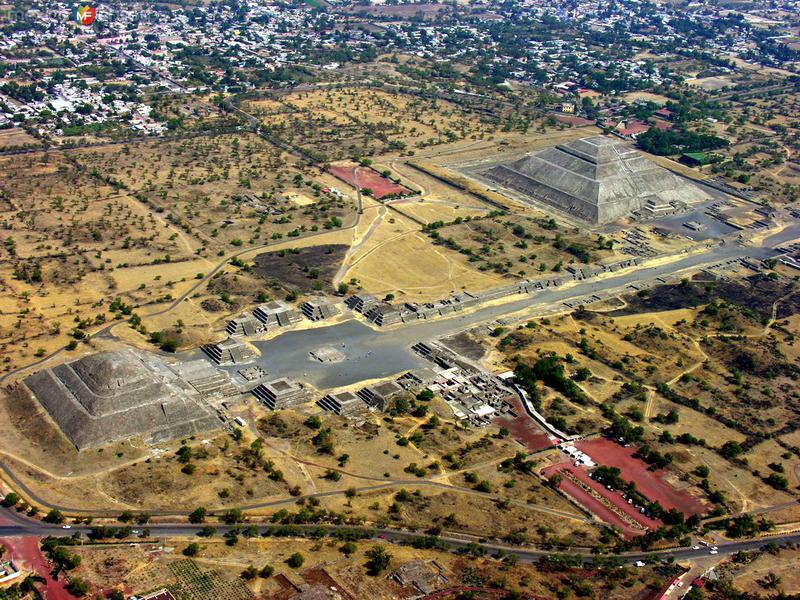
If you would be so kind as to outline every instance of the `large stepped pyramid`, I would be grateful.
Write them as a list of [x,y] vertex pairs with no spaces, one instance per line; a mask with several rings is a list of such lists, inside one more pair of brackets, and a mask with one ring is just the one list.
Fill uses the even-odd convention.
[[482,173],[488,179],[589,222],[599,224],[612,222],[653,206],[671,206],[676,210],[710,198],[706,193],[688,181],[655,164],[639,152],[623,143],[603,135],[580,139],[541,150],[511,163],[498,165]]

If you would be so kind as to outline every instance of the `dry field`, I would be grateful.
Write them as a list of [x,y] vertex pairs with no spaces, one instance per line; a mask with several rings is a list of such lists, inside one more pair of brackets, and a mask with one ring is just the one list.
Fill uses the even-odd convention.
[[667,102],[671,99],[667,97],[659,94],[643,91],[638,91],[625,94],[621,97],[629,103],[644,102],[652,102],[663,106]]
[[[311,540],[292,538],[242,538],[234,545],[225,544],[219,536],[210,540],[198,539],[199,553],[190,560],[180,554],[189,542],[184,539],[166,539],[169,549],[162,549],[153,543],[144,543],[135,548],[119,545],[78,547],[71,549],[83,558],[74,574],[91,581],[95,593],[117,589],[140,595],[166,586],[177,593],[190,594],[194,600],[245,598],[250,594],[266,597],[284,597],[296,592],[298,587],[337,588],[340,598],[350,599],[362,597],[383,600],[416,597],[419,593],[415,588],[402,588],[386,576],[410,561],[436,561],[430,566],[439,569],[444,578],[442,586],[489,587],[490,582],[500,582],[507,589],[548,597],[560,589],[566,590],[584,581],[611,600],[625,600],[642,595],[661,578],[652,567],[638,569],[635,574],[630,568],[584,571],[580,569],[537,567],[519,564],[514,565],[488,557],[460,556],[434,549],[420,550],[407,546],[385,544],[390,560],[387,570],[375,577],[366,574],[367,551],[377,544],[371,541],[357,541],[353,553],[348,556],[342,551],[343,542],[331,539]],[[239,576],[250,565],[260,569],[266,565],[274,566],[274,574],[268,578],[256,578],[248,582]],[[286,561],[296,551],[305,559],[301,568],[291,568]]]
[[22,129],[18,128],[12,128],[10,129],[4,129],[0,130],[0,149],[7,150],[17,147],[22,147],[39,146],[39,141]]
[[[318,170],[301,171],[286,164],[284,155],[253,135],[212,135],[167,142],[146,142],[64,152],[39,153],[0,158],[0,219],[5,229],[0,257],[0,357],[5,372],[30,363],[134,310],[147,330],[165,330],[183,346],[206,342],[226,317],[264,297],[285,296],[285,289],[267,290],[263,280],[249,271],[251,256],[243,256],[241,264],[226,266],[208,286],[202,285],[174,310],[152,321],[146,317],[201,283],[205,275],[228,257],[254,247],[295,248],[312,239],[351,242],[351,233],[341,237],[356,220],[353,198],[321,191],[341,183]],[[116,328],[128,341],[147,346],[147,337]]]
[[750,562],[743,565],[731,564],[729,573],[736,588],[746,593],[755,594],[763,594],[768,587],[768,577],[771,572],[779,578],[776,586],[772,588],[772,592],[782,592],[786,594],[797,594],[800,590],[800,574],[796,566],[800,560],[800,551],[795,550],[783,550],[776,556],[769,553],[763,553]]
[[147,304],[171,295],[186,281],[205,269],[208,263],[197,258],[179,231],[126,193],[121,193],[73,162],[70,156],[59,153],[38,153],[0,159],[0,217],[6,229],[0,263],[0,309],[4,316],[0,330],[4,368],[8,370],[64,345],[75,328],[85,330],[115,318],[107,312],[115,297],[122,297],[126,303]]
[[705,91],[716,91],[726,87],[733,87],[733,82],[729,77],[719,76],[718,77],[688,78],[685,81],[688,85],[698,87]]
[[265,125],[274,129],[282,139],[321,154],[324,160],[335,160],[358,156],[417,150],[466,138],[478,139],[494,132],[495,127],[476,114],[443,100],[417,98],[413,96],[373,89],[344,87],[295,93],[282,98],[245,102],[244,109],[259,117]]
[[419,231],[419,225],[393,212],[386,213],[367,240],[352,254],[344,280],[356,280],[357,284],[367,292],[379,295],[394,293],[397,297],[415,301],[438,299],[463,289],[483,289],[500,285],[502,279],[489,273],[482,273],[468,265],[459,255],[444,248],[433,245],[428,237]]
[[570,264],[590,261],[595,262],[610,258],[614,255],[613,251],[606,248],[599,238],[560,226],[546,218],[535,218],[522,214],[477,217],[448,224],[435,230],[432,235],[434,241],[451,250],[458,252],[462,261],[481,271],[487,271],[503,276],[529,278],[565,270]]
[[[773,299],[785,297],[786,281],[755,277],[743,283],[687,283],[652,290],[649,294],[623,297],[620,308],[604,303],[604,312],[595,312],[592,306],[582,312],[536,319],[524,326],[487,337],[508,358],[493,362],[499,369],[520,363],[529,365],[552,352],[559,357],[566,376],[574,377],[587,398],[579,402],[540,384],[540,407],[550,422],[568,432],[587,433],[603,429],[609,422],[597,406],[602,402],[644,429],[644,443],[672,456],[671,478],[698,484],[701,478],[692,474],[699,465],[709,466],[709,487],[724,492],[728,509],[734,511],[769,507],[796,498],[800,472],[796,449],[796,393],[790,381],[796,377],[794,339],[797,323],[794,317],[782,321],[765,333],[763,320],[771,312]],[[742,455],[726,458],[719,451],[727,442],[743,445]],[[786,478],[787,490],[778,490],[766,479],[771,475]],[[793,311],[796,299],[792,296],[782,301],[784,311]],[[774,440],[760,440],[762,432],[785,435]]]
[[[353,211],[352,197],[338,198],[320,191],[332,185],[342,187],[337,180],[316,170],[303,170],[293,166],[293,160],[254,134],[199,136],[165,143],[156,142],[104,149],[81,150],[76,156],[81,163],[120,184],[151,208],[163,215],[193,238],[193,244],[205,248],[208,253],[290,237],[294,233],[342,227],[332,219],[351,220]],[[313,196],[313,203],[301,207],[290,199],[299,194]]]

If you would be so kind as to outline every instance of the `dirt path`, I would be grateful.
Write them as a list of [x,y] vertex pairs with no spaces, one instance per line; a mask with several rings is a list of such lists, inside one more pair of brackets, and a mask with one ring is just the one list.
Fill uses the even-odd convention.
[[350,264],[349,268],[353,268],[363,260],[379,249],[388,244],[402,237],[406,236],[410,234],[415,234],[419,233],[415,230],[410,230],[398,234],[388,239],[383,241],[371,248],[366,252]]
[[383,222],[387,209],[385,205],[381,205],[379,209],[378,213],[368,229],[359,241],[351,246],[346,253],[341,265],[333,280],[333,287],[336,288],[341,283],[347,272],[356,263],[350,264],[350,260],[354,255],[372,236],[379,225]]

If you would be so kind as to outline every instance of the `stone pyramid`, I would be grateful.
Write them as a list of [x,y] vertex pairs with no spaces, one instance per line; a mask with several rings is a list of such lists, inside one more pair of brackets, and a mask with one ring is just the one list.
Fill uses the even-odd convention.
[[690,182],[653,163],[637,151],[614,139],[601,136],[580,139],[536,152],[512,163],[498,165],[483,173],[487,178],[584,220],[594,223],[608,223],[629,215],[635,211],[649,211],[654,214],[709,199],[708,195]]

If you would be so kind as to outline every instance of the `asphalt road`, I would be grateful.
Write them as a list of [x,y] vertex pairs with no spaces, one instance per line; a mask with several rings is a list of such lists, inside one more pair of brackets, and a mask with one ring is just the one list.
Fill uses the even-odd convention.
[[[512,545],[473,541],[464,537],[443,535],[438,538],[455,551],[477,545],[490,554],[500,551],[516,554],[522,562],[535,562],[546,556],[565,554],[582,556],[585,563],[590,563],[594,556],[588,548],[560,550],[530,549]],[[71,526],[67,529],[57,525],[49,525],[20,515],[12,510],[0,508],[0,522],[10,524],[0,525],[0,538],[19,536],[69,536],[77,532],[87,534],[93,529],[89,526]],[[422,536],[421,533],[395,529],[321,525],[298,525],[297,530],[311,533],[321,527],[330,532],[338,530],[359,531],[364,532],[376,541],[384,540],[394,543],[410,542]],[[647,552],[631,552],[614,556],[626,562],[649,561],[670,558],[677,560],[687,560],[709,556],[709,550],[701,546],[697,551],[691,547]],[[756,550],[771,542],[778,544],[800,543],[800,532],[758,539],[730,542],[717,545],[720,557],[743,551]],[[196,538],[202,526],[189,524],[152,524],[131,527],[136,530],[149,528],[151,537]],[[268,535],[281,526],[256,524],[260,535]],[[216,534],[221,535],[231,530],[233,526],[217,525]],[[135,542],[138,538],[132,537],[124,542]],[[242,524],[247,528],[251,524]]]

